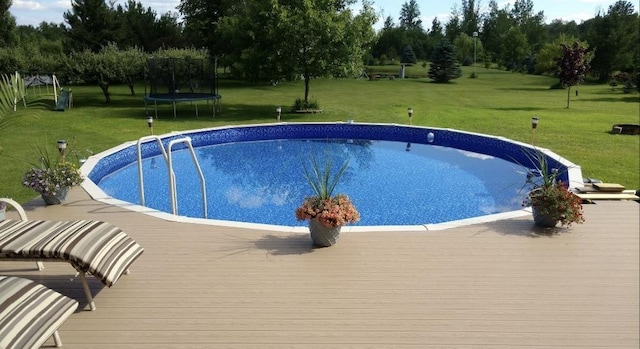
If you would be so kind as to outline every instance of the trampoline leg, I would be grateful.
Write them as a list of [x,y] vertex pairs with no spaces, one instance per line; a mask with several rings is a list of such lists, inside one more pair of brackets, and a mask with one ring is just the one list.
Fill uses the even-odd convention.
[[174,119],[176,118],[176,103],[174,99],[173,103],[173,107]]
[[157,101],[154,101],[154,102],[155,118],[158,119],[157,106]]

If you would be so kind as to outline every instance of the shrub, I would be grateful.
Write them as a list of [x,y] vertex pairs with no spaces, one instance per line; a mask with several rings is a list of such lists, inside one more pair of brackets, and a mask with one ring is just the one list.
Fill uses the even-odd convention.
[[297,98],[295,101],[293,108],[293,111],[302,110],[317,110],[319,109],[319,105],[317,101],[307,101],[301,98]]

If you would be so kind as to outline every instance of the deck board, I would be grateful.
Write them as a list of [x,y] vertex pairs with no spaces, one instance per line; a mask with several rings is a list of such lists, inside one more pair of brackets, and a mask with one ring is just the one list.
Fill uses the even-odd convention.
[[[95,295],[97,311],[78,310],[59,329],[65,348],[267,348],[639,348],[640,205],[632,201],[609,201],[585,205],[585,223],[550,235],[543,229],[534,227],[530,216],[439,231],[403,232],[342,232],[339,243],[331,248],[312,249],[308,235],[169,222],[93,201],[80,188],[73,188],[65,205],[44,207],[38,199],[25,206],[30,219],[100,219],[119,226],[145,248],[144,254],[133,264],[130,275],[123,276],[113,288],[106,288],[91,276],[88,280]],[[80,301],[80,308],[86,307],[80,283],[67,263],[46,263],[44,271],[36,271],[32,262],[0,262],[0,274],[28,277]]]

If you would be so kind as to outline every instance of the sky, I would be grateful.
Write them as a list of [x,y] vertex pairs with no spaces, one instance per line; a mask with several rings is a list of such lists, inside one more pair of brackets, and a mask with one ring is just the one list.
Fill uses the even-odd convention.
[[[584,20],[593,18],[598,11],[606,13],[610,5],[614,4],[616,0],[533,0],[535,13],[543,11],[547,22],[557,19],[568,21],[574,20],[578,23]],[[13,0],[12,5],[9,10],[16,19],[18,25],[30,25],[37,26],[42,22],[64,23],[63,14],[71,8],[71,0]],[[429,29],[434,18],[437,17],[442,24],[446,23],[453,7],[461,8],[461,0],[417,0],[424,29]],[[385,17],[390,16],[397,24],[402,4],[410,0],[374,0],[374,6],[380,18],[379,22],[375,25],[376,29],[381,29]],[[150,7],[158,14],[163,14],[167,12],[177,12],[176,8],[180,0],[136,0],[146,7]],[[484,12],[487,8],[489,0],[476,0],[476,3],[480,3]],[[498,0],[499,7],[503,8],[514,1]],[[115,2],[123,5],[126,1],[119,0]]]

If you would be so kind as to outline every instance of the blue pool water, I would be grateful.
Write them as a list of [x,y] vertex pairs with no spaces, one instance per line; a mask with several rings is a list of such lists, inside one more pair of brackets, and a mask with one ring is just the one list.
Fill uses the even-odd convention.
[[[307,225],[307,222],[297,222],[293,212],[305,197],[313,194],[303,175],[302,165],[313,153],[319,160],[329,155],[336,167],[347,159],[350,165],[335,192],[349,195],[361,214],[361,221],[355,225],[417,225],[444,222],[521,209],[526,169],[512,162],[491,156],[437,145],[379,140],[338,139],[328,140],[309,140],[291,139],[236,142],[196,147],[196,154],[207,179],[208,219],[214,219],[290,226]],[[185,149],[174,153],[174,169],[176,174],[179,216],[202,217],[202,199],[199,180],[189,153]],[[143,166],[146,206],[171,213],[169,197],[167,171],[163,158],[159,155],[143,159]],[[100,178],[98,185],[107,194],[115,198],[134,203],[140,203],[137,165],[132,163]]]

